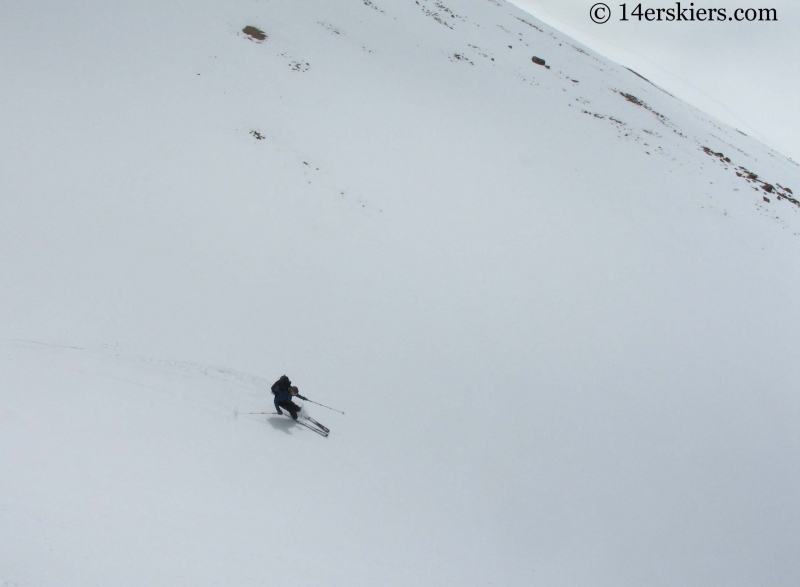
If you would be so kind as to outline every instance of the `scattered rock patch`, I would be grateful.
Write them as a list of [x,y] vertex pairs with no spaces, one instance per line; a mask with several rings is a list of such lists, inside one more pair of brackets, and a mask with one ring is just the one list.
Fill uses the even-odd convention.
[[517,20],[536,30],[540,32],[544,32],[542,29],[523,19],[518,17],[515,17]]
[[636,97],[631,94],[616,90],[614,90],[628,101],[633,104],[643,108],[654,114],[661,122],[666,124],[665,122],[666,118],[661,114],[657,112],[645,103]]
[[[742,166],[734,166],[730,158],[725,156],[723,153],[714,151],[707,146],[703,146],[702,150],[708,155],[719,160],[727,170],[728,164],[734,167],[734,171],[737,177],[741,178],[753,185],[754,189],[760,188],[764,193],[775,195],[779,200],[786,200],[799,207],[800,207],[800,201],[793,197],[793,193],[791,189],[784,187],[779,184],[772,184],[763,180],[756,174],[748,170]],[[770,199],[762,195],[763,200],[769,203]]]
[[374,4],[371,0],[363,0],[363,4],[368,7],[373,9],[381,13],[385,13],[385,12],[376,6]]

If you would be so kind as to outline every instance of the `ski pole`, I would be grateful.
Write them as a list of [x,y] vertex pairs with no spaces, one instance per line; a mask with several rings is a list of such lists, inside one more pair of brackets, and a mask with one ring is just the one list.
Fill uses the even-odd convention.
[[247,412],[241,414],[273,414],[277,415],[279,413],[277,412]]
[[326,408],[344,415],[345,414],[344,412],[330,407],[319,403],[304,397],[298,395],[298,398],[299,397],[304,400]]

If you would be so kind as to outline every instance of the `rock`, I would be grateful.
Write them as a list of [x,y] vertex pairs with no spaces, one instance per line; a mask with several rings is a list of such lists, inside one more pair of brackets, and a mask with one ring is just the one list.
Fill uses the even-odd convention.
[[252,26],[247,26],[241,31],[253,39],[259,42],[266,40],[267,37],[265,33],[256,27]]
[[538,65],[539,65],[543,66],[550,70],[550,66],[547,66],[545,60],[535,56],[532,57],[532,62]]

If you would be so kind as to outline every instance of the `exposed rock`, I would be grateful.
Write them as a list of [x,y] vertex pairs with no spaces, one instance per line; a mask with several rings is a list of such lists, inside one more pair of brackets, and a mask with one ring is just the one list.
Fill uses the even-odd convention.
[[538,65],[543,66],[548,69],[550,69],[550,66],[546,65],[546,64],[545,60],[535,56],[532,57],[532,62]]
[[247,35],[253,40],[257,42],[262,42],[267,39],[267,35],[262,31],[256,27],[252,26],[247,26],[241,30],[242,32]]

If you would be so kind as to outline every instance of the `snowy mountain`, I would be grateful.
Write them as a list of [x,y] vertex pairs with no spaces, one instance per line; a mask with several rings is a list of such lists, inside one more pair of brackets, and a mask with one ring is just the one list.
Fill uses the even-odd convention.
[[[0,146],[0,579],[1,587],[281,585],[568,585],[573,586],[796,585],[800,572],[800,398],[800,313],[795,302],[800,286],[800,170],[796,163],[698,111],[508,4],[492,0],[204,1],[180,4],[144,0],[134,3],[17,2],[3,7],[0,78],[3,131]],[[269,386],[285,372],[308,398],[346,412],[305,404],[309,412],[333,430],[327,439],[277,416],[245,414],[273,409]]]

